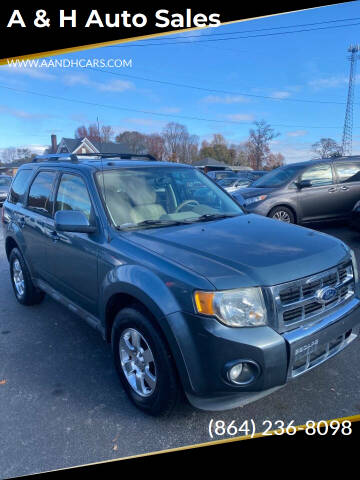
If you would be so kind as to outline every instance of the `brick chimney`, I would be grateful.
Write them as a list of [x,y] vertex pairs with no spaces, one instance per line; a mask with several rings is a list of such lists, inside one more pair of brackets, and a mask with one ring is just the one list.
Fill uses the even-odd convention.
[[52,134],[51,137],[51,153],[56,153],[57,149],[57,138],[55,134]]

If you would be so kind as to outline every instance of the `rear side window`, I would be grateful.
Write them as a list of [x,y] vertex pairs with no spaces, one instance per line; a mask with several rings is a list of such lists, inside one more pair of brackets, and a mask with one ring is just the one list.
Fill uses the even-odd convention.
[[354,182],[359,182],[360,180],[360,163],[342,163],[340,164],[335,164],[335,168],[337,175],[339,183]]
[[51,195],[56,175],[56,171],[41,171],[35,178],[30,188],[27,207],[35,210],[39,213],[47,215],[52,215],[52,206]]
[[316,186],[329,185],[333,183],[332,169],[330,164],[320,164],[312,167],[305,171],[301,176],[301,180],[310,180],[312,186]]
[[11,186],[8,201],[13,204],[20,203],[24,203],[24,196],[27,189],[30,178],[33,172],[29,169],[25,170],[20,170],[17,174]]

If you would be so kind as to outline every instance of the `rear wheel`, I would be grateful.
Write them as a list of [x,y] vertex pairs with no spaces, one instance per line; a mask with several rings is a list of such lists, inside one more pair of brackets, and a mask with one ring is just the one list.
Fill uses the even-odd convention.
[[295,216],[293,212],[288,208],[286,207],[280,206],[273,209],[272,209],[268,216],[277,220],[287,223],[295,223]]
[[40,303],[44,297],[44,293],[37,289],[32,282],[30,273],[26,265],[23,257],[20,251],[15,247],[11,252],[9,260],[10,264],[10,272],[11,280],[15,295],[19,303],[26,305],[32,305]]
[[177,403],[181,392],[176,369],[167,345],[162,336],[153,326],[146,313],[134,308],[125,308],[118,313],[115,319],[112,331],[112,347],[116,369],[126,392],[133,403],[142,410],[154,416],[164,416],[170,414]]

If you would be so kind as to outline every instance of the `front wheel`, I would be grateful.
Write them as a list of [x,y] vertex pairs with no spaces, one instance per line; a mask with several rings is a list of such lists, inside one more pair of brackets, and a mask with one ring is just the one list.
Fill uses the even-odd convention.
[[295,223],[295,218],[294,214],[289,208],[280,206],[273,209],[272,209],[268,216],[271,218],[287,223]]
[[161,334],[156,330],[145,312],[143,312],[136,308],[125,308],[118,313],[115,319],[112,331],[112,348],[116,369],[125,390],[131,400],[138,408],[154,416],[164,416],[170,414],[180,398],[180,387],[177,373],[174,363],[167,345]]
[[9,260],[11,280],[15,295],[18,302],[24,305],[32,305],[40,303],[44,297],[44,293],[37,289],[32,282],[31,276],[21,253],[16,247],[11,252]]

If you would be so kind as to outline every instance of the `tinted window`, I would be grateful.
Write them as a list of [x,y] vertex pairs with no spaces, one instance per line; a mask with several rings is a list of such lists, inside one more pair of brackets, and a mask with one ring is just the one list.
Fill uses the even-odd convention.
[[15,204],[24,202],[24,195],[27,189],[28,183],[33,172],[29,170],[20,170],[17,174],[13,182],[11,187],[9,196],[8,201]]
[[91,203],[87,189],[87,188],[84,182],[79,176],[68,174],[64,174],[61,179],[58,191],[56,202],[55,211],[64,210],[71,210],[80,211],[85,214],[88,219],[90,219],[91,207]]
[[335,169],[338,177],[338,181],[341,183],[350,182],[360,181],[360,163],[342,163],[340,164],[335,164]]
[[304,172],[301,176],[301,180],[310,180],[312,186],[317,186],[328,185],[333,183],[332,169],[330,164],[319,164],[321,165],[316,165],[310,168]]
[[48,214],[52,214],[52,209],[51,194],[55,178],[56,178],[56,171],[43,171],[38,174],[35,179],[30,188],[27,207],[34,209],[40,213]]
[[280,167],[276,169],[269,172],[253,182],[251,187],[261,188],[274,187],[279,187],[286,184],[291,180],[294,179],[298,172],[304,168],[303,166],[287,166],[285,167]]

